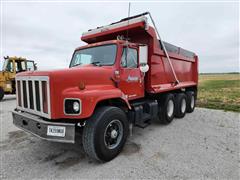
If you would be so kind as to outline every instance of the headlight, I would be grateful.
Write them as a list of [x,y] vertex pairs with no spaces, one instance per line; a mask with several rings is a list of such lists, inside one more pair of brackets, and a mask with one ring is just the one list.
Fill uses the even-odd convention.
[[64,102],[64,113],[67,115],[79,115],[81,112],[81,101],[79,99],[75,99],[67,98],[69,99],[65,99]]
[[73,101],[73,109],[75,112],[79,112],[80,106],[79,102],[75,101],[74,103]]

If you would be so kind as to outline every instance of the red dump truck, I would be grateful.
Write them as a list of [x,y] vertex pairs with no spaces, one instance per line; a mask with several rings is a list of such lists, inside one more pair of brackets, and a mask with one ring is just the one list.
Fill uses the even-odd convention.
[[13,112],[13,123],[18,127],[43,139],[56,142],[75,143],[76,132],[81,131],[83,147],[89,157],[105,162],[111,160],[120,153],[133,126],[145,127],[155,119],[164,124],[168,124],[175,118],[183,118],[186,112],[193,112],[197,96],[198,74],[198,56],[192,52],[162,41],[153,22],[154,27],[149,25],[147,16],[152,16],[148,12],[135,16],[129,17],[108,25],[89,30],[82,34],[81,40],[88,44],[75,49],[68,69],[45,71],[23,72],[16,76],[17,107]]

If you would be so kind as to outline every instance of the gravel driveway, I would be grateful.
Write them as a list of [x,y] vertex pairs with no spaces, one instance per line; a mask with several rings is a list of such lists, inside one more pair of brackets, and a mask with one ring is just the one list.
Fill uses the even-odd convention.
[[15,96],[9,96],[0,102],[1,126],[0,148],[1,160],[0,179],[12,179],[19,178],[23,179],[42,178],[46,179],[55,178],[73,179],[80,178],[98,178],[102,179],[109,178],[132,179],[146,178],[155,179],[194,179],[198,178],[225,179],[240,179],[239,170],[240,165],[239,154],[239,113],[235,113],[197,108],[192,114],[188,114],[182,119],[175,119],[169,126],[163,126],[156,122],[144,129],[134,128],[133,136],[130,137],[122,153],[116,158],[110,162],[103,164],[97,163],[88,159],[83,152],[82,146],[79,141],[77,144],[63,144],[44,141],[24,132],[13,125],[10,111],[15,107]]

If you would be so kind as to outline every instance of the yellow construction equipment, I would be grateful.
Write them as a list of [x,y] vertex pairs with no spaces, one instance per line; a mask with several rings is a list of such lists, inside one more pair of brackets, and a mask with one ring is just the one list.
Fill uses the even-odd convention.
[[29,71],[33,71],[37,69],[37,67],[34,61],[32,60],[27,60],[26,58],[18,57],[12,57],[6,56],[8,57],[4,57],[3,68],[2,66],[2,71],[0,71],[0,102],[3,98],[5,93],[6,94],[15,94],[16,90],[15,79],[16,74],[20,72]]

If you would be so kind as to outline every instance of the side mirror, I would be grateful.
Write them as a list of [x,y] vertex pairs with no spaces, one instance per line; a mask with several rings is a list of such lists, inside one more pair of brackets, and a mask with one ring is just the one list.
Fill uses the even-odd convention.
[[34,70],[37,70],[37,63],[34,63]]
[[148,64],[142,65],[144,64],[140,65],[140,71],[144,73],[146,73],[149,69],[149,68]]
[[148,61],[148,46],[146,45],[140,45],[139,48],[139,59],[140,71],[144,73],[146,73],[149,69],[149,67],[147,63]]

